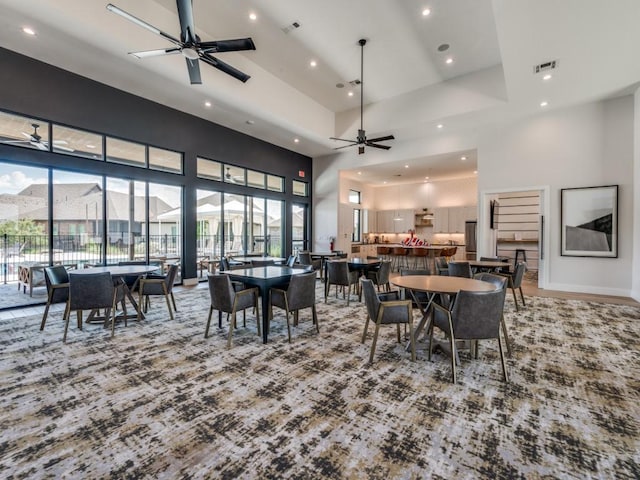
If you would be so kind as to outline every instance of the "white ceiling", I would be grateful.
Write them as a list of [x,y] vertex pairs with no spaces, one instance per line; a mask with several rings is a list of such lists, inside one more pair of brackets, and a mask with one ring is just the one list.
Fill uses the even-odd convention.
[[[359,124],[359,89],[353,88],[354,97],[347,96],[350,81],[360,78],[360,37],[369,40],[364,51],[364,126],[369,138],[393,133],[397,140],[387,142],[395,151],[414,139],[437,134],[437,124],[444,124],[448,132],[540,113],[540,101],[549,101],[548,110],[631,92],[630,87],[640,80],[640,0],[561,0],[271,0],[260,2],[245,0],[193,0],[196,31],[203,41],[252,36],[258,50],[218,54],[219,58],[253,77],[245,84],[201,63],[203,85],[190,85],[182,55],[137,59],[126,52],[164,48],[172,44],[106,10],[107,0],[0,0],[0,44],[4,47],[312,157],[326,156],[343,144],[328,137],[355,138]],[[403,161],[345,173],[352,177],[378,184],[386,177],[391,183],[472,175],[477,162],[475,150],[427,158],[411,152]],[[179,24],[174,0],[111,0],[115,5],[178,38]],[[556,59],[559,65],[548,82],[533,73],[533,65]],[[38,33],[33,38],[20,31],[27,24]],[[437,47],[446,42],[450,49],[442,54]],[[301,28],[282,31],[295,21]],[[432,13],[425,17],[420,13],[427,5]],[[256,12],[257,20],[249,21],[249,12]],[[448,55],[455,60],[448,66],[444,61]],[[319,64],[314,69],[308,64],[313,58]],[[340,151],[352,155],[354,147]]]

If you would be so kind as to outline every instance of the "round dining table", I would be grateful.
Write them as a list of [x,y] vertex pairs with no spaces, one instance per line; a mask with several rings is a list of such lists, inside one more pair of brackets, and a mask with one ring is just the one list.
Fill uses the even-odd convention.
[[[453,277],[442,275],[409,275],[405,276],[397,276],[390,279],[390,283],[404,289],[409,290],[414,302],[420,309],[422,313],[422,317],[415,331],[415,339],[426,328],[431,318],[432,310],[431,306],[436,294],[441,294],[454,296],[462,290],[478,292],[495,290],[495,286],[488,282],[473,279],[458,277]],[[428,297],[428,302],[425,304],[417,300],[414,292],[426,292]]]

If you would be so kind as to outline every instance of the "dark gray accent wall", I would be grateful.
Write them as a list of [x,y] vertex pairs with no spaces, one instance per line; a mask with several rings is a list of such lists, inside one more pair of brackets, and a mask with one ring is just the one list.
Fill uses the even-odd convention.
[[[255,196],[285,199],[287,215],[293,202],[310,204],[310,197],[305,199],[291,195],[291,181],[298,178],[298,171],[306,171],[305,179],[312,178],[312,159],[307,157],[199,118],[2,48],[0,48],[0,108],[49,121],[172,150],[183,152],[185,161],[184,175],[175,175],[136,168],[91,161],[58,154],[21,149],[0,144],[0,158],[9,160],[111,175],[139,180],[185,186],[185,205],[195,205],[196,188],[208,188],[249,195],[252,190],[232,185],[209,182],[196,177],[196,157],[200,156],[285,177],[286,194],[281,194],[253,189]],[[186,208],[184,240],[185,249],[184,278],[195,277],[195,211]],[[286,230],[285,246],[291,246],[290,232]]]

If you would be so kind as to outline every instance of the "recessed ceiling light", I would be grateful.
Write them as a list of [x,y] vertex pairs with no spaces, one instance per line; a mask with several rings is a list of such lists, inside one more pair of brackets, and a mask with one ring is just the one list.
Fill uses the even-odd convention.
[[462,156],[461,159],[463,161],[467,160],[467,157],[466,156]]
[[257,19],[257,15],[253,12],[252,11],[249,15],[249,19],[253,21],[255,21]]
[[317,66],[317,62],[315,60],[311,60],[310,62],[310,66],[312,67],[316,67]]
[[426,175],[425,180],[428,180],[429,178],[429,176],[427,176]]
[[246,123],[246,124],[251,125],[255,124],[255,121],[251,120],[247,120]]
[[348,93],[348,97],[349,95],[350,97],[354,95],[355,94],[351,91],[349,91]]
[[297,138],[295,138],[294,141],[294,143],[299,143],[300,140]]
[[212,105],[210,101],[205,101],[204,105],[207,107],[211,107],[211,105]]
[[344,84],[339,82],[339,83],[336,84],[336,87],[339,88],[344,88]]
[[442,124],[438,124],[437,127],[438,129],[442,129],[444,125]]
[[422,15],[425,16],[429,16],[431,12],[432,11],[428,8],[424,8],[422,11]]
[[405,165],[404,168],[407,169],[409,168],[409,165]]
[[26,26],[22,28],[22,31],[26,34],[33,36],[37,34],[36,33],[32,28]]
[[96,147],[95,145],[91,144],[86,144],[86,147],[90,149],[95,149]]
[[546,101],[542,101],[540,104],[541,107],[546,107],[548,104],[548,102]]
[[479,172],[476,170],[475,169],[473,173],[476,174]]
[[543,76],[543,80],[545,80],[546,81],[551,79],[552,77],[552,75],[551,74],[547,74]]
[[383,184],[387,184],[387,181],[383,181]]
[[448,57],[445,61],[446,64],[450,64],[453,63],[453,59],[450,57]]
[[360,175],[363,173],[360,171],[358,171],[357,174]]
[[440,52],[444,52],[450,48],[450,45],[446,43],[442,43],[444,44],[439,45],[437,49]]

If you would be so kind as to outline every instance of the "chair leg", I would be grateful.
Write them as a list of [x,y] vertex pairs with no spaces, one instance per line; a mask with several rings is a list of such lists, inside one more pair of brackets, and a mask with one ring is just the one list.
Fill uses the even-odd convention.
[[375,329],[374,336],[370,352],[370,356],[369,363],[373,363],[373,359],[377,341],[379,330],[380,324],[376,322],[376,327]]
[[362,343],[364,344],[368,328],[369,321],[370,319],[368,314],[367,313],[365,324],[361,342]]
[[347,305],[348,307],[350,302],[351,288],[351,284],[348,285],[347,298]]
[[63,343],[66,343],[68,328],[70,320],[70,314],[66,317],[64,333],[63,338]]
[[400,323],[396,324],[397,328],[397,342],[400,343],[401,343],[401,334]]
[[214,311],[213,306],[210,306],[209,311],[206,327],[205,331],[204,338],[208,338],[209,330],[212,317],[213,309]]
[[457,383],[456,364],[457,351],[456,346],[455,337],[453,329],[450,314],[449,316],[449,333],[451,349],[451,358],[452,376],[452,380],[455,385]]
[[82,330],[82,310],[78,310],[77,313],[77,325],[79,330]]
[[286,312],[286,317],[288,336],[288,342],[291,343],[291,334],[289,316],[289,311],[287,307]]
[[170,292],[170,295],[173,306],[173,310],[177,312],[177,309],[173,292]]
[[[116,298],[117,292],[114,292],[114,293],[111,312],[112,319],[111,324],[111,338],[115,337],[114,336],[115,331],[116,315],[116,305],[117,307]],[[125,317],[125,323],[126,321],[126,306],[125,308],[123,304],[123,310]],[[123,303],[124,305],[124,300]],[[126,322],[125,325],[126,327]]]
[[507,383],[509,382],[505,359],[501,340],[499,334],[497,338],[498,342],[499,348],[502,366],[504,379]]
[[51,298],[49,298],[45,307],[40,327],[40,331],[42,331],[44,328],[50,306],[50,304]]
[[165,284],[163,282],[162,284],[163,292],[166,302],[170,316],[170,319],[173,320],[174,318],[170,301],[168,292]]
[[411,355],[411,359],[414,363],[416,360],[416,356],[415,339],[415,335],[412,321],[410,321],[409,324],[410,335]]
[[525,305],[525,300],[522,289],[521,287],[518,287],[520,292],[520,295],[522,300],[523,308]]
[[312,308],[312,319],[316,326],[317,333],[321,333],[319,331],[319,326],[315,304],[313,304],[311,308]]
[[428,352],[428,358],[429,362],[431,360],[432,348],[433,331],[434,327],[434,322],[431,321],[427,327],[428,329],[429,339]]
[[510,342],[508,335],[505,319],[503,314],[501,317],[501,323],[503,334],[504,334],[507,351],[508,356],[511,358],[512,354]]

